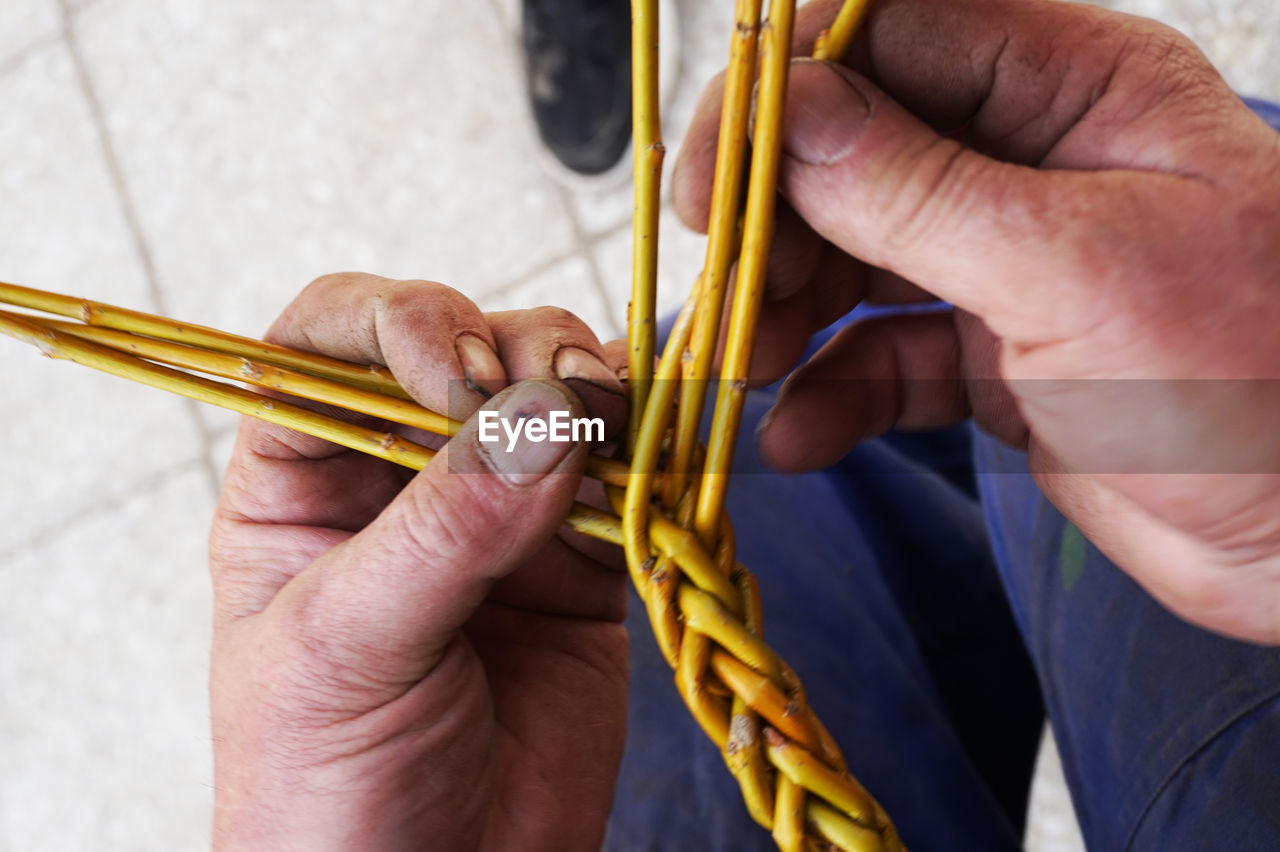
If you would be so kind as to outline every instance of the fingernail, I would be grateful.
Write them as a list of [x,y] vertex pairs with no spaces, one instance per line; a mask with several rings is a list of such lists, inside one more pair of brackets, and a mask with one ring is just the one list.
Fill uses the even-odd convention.
[[492,397],[506,386],[505,371],[495,352],[482,339],[470,334],[461,334],[456,341],[456,349],[468,387],[486,397]]
[[[565,418],[573,418],[573,406],[561,390],[547,382],[529,380],[517,384],[506,393],[497,409],[497,418],[486,417],[486,412],[493,412],[492,402],[482,408],[479,435],[479,452],[488,468],[514,486],[523,487],[537,482],[558,465],[577,444],[570,440],[556,440],[549,430],[553,412],[562,413]],[[486,430],[486,418],[490,422]],[[496,440],[485,439],[496,436]]]
[[858,132],[872,113],[871,102],[846,77],[827,63],[807,60],[793,62],[781,140],[784,152],[789,156],[806,164],[822,166],[840,161],[853,147]]
[[617,376],[600,359],[583,349],[566,346],[557,351],[554,360],[554,367],[556,374],[562,381],[575,380],[584,381],[602,389],[621,395],[625,392]]

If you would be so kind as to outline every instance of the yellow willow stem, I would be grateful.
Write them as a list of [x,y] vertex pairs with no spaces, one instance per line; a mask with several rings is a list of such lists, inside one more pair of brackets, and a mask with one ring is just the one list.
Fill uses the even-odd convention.
[[[207,351],[190,346],[105,328],[97,328],[64,321],[41,320],[39,324],[54,331],[97,343],[153,361],[283,392],[290,395],[324,403],[448,437],[456,433],[461,423],[409,401],[239,356]],[[0,316],[18,317],[8,312],[0,311]]]
[[628,370],[630,401],[627,448],[633,450],[639,435],[647,400],[652,386],[653,364],[656,348],[656,290],[661,176],[665,151],[661,137],[658,48],[658,0],[632,0],[632,47],[634,190],[632,295],[628,313]]
[[784,775],[794,782],[812,791],[836,807],[843,813],[858,822],[878,830],[884,826],[877,824],[877,809],[873,799],[859,784],[846,774],[838,774],[824,765],[819,757],[794,742],[789,742],[775,731],[765,730],[766,751],[769,761]]
[[[10,284],[0,284],[0,301],[66,316],[76,312],[74,306],[90,304],[94,316],[112,318],[140,318],[138,325],[193,339],[215,337],[224,342],[233,340],[236,351],[266,353],[261,360],[220,350],[207,350],[191,344],[118,330],[114,327],[81,324],[1,311],[0,315],[85,340],[150,360],[275,390],[445,436],[452,436],[462,424],[411,401],[393,380],[397,394],[385,394],[348,382],[351,375],[369,376],[369,368],[349,362],[314,355],[165,318]],[[607,484],[625,487],[629,479],[629,466],[618,460],[593,455],[588,458],[586,474]],[[282,362],[308,365],[309,372],[278,366]],[[349,379],[323,378],[315,373],[345,376]]]
[[777,780],[775,807],[771,834],[781,852],[805,852],[806,848],[804,808],[807,797],[805,789],[784,777]]
[[701,289],[690,350],[693,357],[685,363],[678,414],[665,497],[668,506],[679,500],[687,484],[717,343],[730,268],[736,251],[737,226],[752,96],[755,82],[757,46],[762,0],[738,0],[723,99],[708,227],[708,237]]
[[649,523],[649,504],[654,485],[654,478],[674,397],[681,353],[687,345],[691,332],[694,302],[692,298],[679,313],[658,368],[656,390],[646,401],[631,458],[631,475],[626,487],[625,502],[620,513],[623,519],[625,556],[633,581],[642,597],[647,597],[648,589],[647,564],[651,557],[648,543]]
[[816,42],[813,57],[818,60],[838,61],[846,55],[869,10],[872,0],[847,0],[842,6],[835,21],[830,28],[822,31]]
[[[751,96],[754,86],[761,1],[757,0],[738,0],[735,16],[735,29],[726,76],[709,222],[707,252],[704,267],[704,297],[698,308],[690,351],[692,356],[686,363],[671,461],[665,496],[668,507],[678,501],[688,482],[690,462],[696,443],[712,360],[717,346],[728,274],[733,257],[740,247],[739,197]],[[871,0],[846,0],[832,26],[820,35],[813,54],[817,59],[837,60],[845,54],[867,14]]]
[[773,829],[773,815],[774,787],[767,769],[762,746],[759,717],[739,695],[733,697],[728,740],[722,750],[722,756],[731,773],[738,782],[749,813],[753,820],[767,829]]
[[787,84],[794,17],[794,2],[773,2],[760,38],[761,69],[750,178],[737,282],[727,342],[696,513],[695,528],[703,542],[712,542],[719,526],[746,392],[752,351],[763,295],[768,255],[773,235],[777,174],[780,155],[780,129]]
[[677,593],[680,608],[684,615],[685,625],[706,635],[722,646],[732,650],[735,657],[769,679],[780,690],[786,688],[783,678],[783,664],[774,651],[757,635],[752,633],[745,623],[731,616],[716,597],[691,585],[685,584],[680,586]]
[[811,750],[815,750],[820,747],[820,740],[810,721],[811,713],[797,713],[789,697],[772,684],[767,677],[755,671],[724,650],[714,649],[710,655],[710,667],[724,684],[747,703],[752,709],[780,731]]
[[36,346],[44,355],[90,367],[186,397],[215,405],[325,439],[337,444],[415,469],[423,468],[436,452],[389,433],[365,428],[260,394],[151,363],[119,351],[57,332],[15,315],[0,316],[0,332]]
[[619,546],[623,544],[622,526],[620,519],[616,516],[579,502],[575,502],[565,520],[566,525],[578,532]]
[[878,832],[852,821],[815,797],[807,797],[805,809],[807,822],[820,835],[838,848],[847,852],[906,852],[891,826],[886,829],[883,836]]
[[[298,406],[282,400],[150,362],[130,354],[46,326],[37,318],[0,311],[0,333],[34,346],[50,358],[68,361],[297,431],[415,470],[422,470],[437,452],[392,433],[366,428]],[[622,541],[621,523],[617,517],[576,502],[566,518],[566,524],[581,533],[620,545]],[[626,481],[626,474],[617,475],[617,463],[607,459],[598,459],[611,479]]]
[[[773,814],[774,790],[767,771],[760,718],[741,696],[735,693],[732,700],[730,737],[722,751],[725,762],[738,782],[751,817],[767,829],[773,829]],[[734,575],[743,603],[745,628],[758,638],[763,636],[762,612],[755,578],[740,566],[734,566]],[[727,537],[732,547],[732,534],[727,535],[722,530],[720,545],[725,546]]]
[[120,330],[240,356],[406,399],[410,396],[402,389],[385,367],[378,365],[359,365],[326,356],[306,353],[197,325],[83,299],[0,282],[0,302],[77,319],[88,325]]

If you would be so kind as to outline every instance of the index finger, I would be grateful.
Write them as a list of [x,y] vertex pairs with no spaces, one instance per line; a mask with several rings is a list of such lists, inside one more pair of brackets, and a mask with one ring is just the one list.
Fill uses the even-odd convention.
[[[479,309],[461,294],[441,284],[422,281],[395,281],[371,275],[349,273],[318,278],[293,301],[267,335],[271,342],[363,363],[386,365],[415,401],[463,420],[507,382],[489,327]],[[321,552],[373,520],[410,479],[412,472],[316,437],[248,418],[242,424],[227,474],[211,537],[211,550],[220,566],[275,564],[288,576]],[[344,419],[376,427],[371,418],[343,413]]]

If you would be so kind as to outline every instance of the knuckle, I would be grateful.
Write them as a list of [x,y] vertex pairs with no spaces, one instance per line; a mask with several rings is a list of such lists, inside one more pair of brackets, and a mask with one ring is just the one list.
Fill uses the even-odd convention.
[[588,326],[572,312],[564,308],[552,306],[541,306],[528,310],[529,318],[537,326],[579,334],[592,335]]
[[375,288],[384,285],[389,280],[373,274],[351,271],[323,274],[314,279],[303,288],[295,299],[295,303],[312,303],[323,304],[338,291],[351,290],[359,288]]
[[428,333],[445,328],[467,328],[481,324],[481,315],[474,303],[458,290],[438,282],[414,279],[389,282],[376,293],[375,322],[380,331],[400,326],[409,326],[417,333],[422,331],[428,341],[433,339]]
[[554,343],[557,347],[574,346],[587,349],[592,352],[598,352],[599,340],[587,324],[572,312],[563,308],[551,306],[544,306],[527,310],[525,320],[529,331]]
[[1137,55],[1152,68],[1164,72],[1193,71],[1199,73],[1209,68],[1209,63],[1191,41],[1174,28],[1156,21],[1142,21],[1141,32],[1131,34],[1142,37],[1130,41],[1135,47]]
[[351,273],[340,272],[323,274],[310,281],[299,293],[294,301],[322,296],[329,291],[351,286]]
[[266,337],[267,341],[319,352],[325,351],[323,336],[317,329],[324,327],[324,318],[332,313],[334,302],[345,302],[350,300],[350,294],[343,292],[375,286],[387,280],[370,274],[354,272],[339,272],[319,276],[307,284],[294,298],[272,326]]
[[[1146,20],[1131,23],[1118,34],[1117,69],[1123,69],[1125,76],[1131,75],[1123,88],[1130,88],[1131,95],[1153,106],[1174,98],[1180,103],[1200,107],[1216,102],[1211,99],[1201,104],[1202,95],[1226,87],[1220,76],[1200,50],[1180,32],[1162,23]],[[1125,78],[1118,74],[1117,83]]]
[[313,290],[322,290],[353,286],[359,274],[351,272],[335,272],[321,275],[312,280],[304,289],[304,293]]
[[932,139],[925,151],[900,155],[912,157],[913,161],[901,168],[902,178],[890,187],[891,197],[884,208],[888,212],[884,219],[886,243],[895,255],[915,249],[962,220],[973,199],[989,199],[991,186],[982,160],[951,139]]
[[466,300],[460,293],[440,283],[422,280],[399,280],[387,282],[377,290],[374,296],[380,316],[386,313],[393,315],[446,305],[456,300]]
[[252,576],[256,567],[255,555],[251,548],[245,546],[242,536],[237,534],[230,522],[219,516],[215,520],[207,541],[207,554],[211,577],[215,587],[215,594],[219,593],[224,587],[233,586],[238,582]]

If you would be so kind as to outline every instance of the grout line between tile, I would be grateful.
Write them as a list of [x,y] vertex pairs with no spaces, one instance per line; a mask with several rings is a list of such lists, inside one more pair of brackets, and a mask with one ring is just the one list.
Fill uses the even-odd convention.
[[154,309],[163,313],[166,308],[166,301],[159,286],[152,255],[141,229],[140,223],[106,124],[105,116],[78,43],[74,30],[71,11],[66,0],[59,0],[63,13],[63,30],[81,88],[95,126],[108,168],[109,174],[134,245],[134,250],[143,268],[149,292],[153,300]]
[[575,246],[569,250],[542,261],[523,271],[517,276],[483,293],[486,298],[505,295],[517,289],[527,281],[540,275],[560,264],[570,260],[580,255],[580,250]]
[[604,305],[615,336],[621,336],[620,329],[625,327],[625,323],[618,323],[619,306],[615,305],[603,283],[603,278],[593,248],[603,235],[590,236],[586,233],[575,209],[571,193],[564,186],[558,186],[559,195],[567,218],[571,226],[574,240],[579,252],[584,258],[588,266],[589,274],[598,296]]
[[144,493],[150,492],[176,476],[207,466],[207,462],[200,454],[186,459],[174,465],[157,471],[147,477],[129,484],[125,491],[110,495],[89,505],[68,520],[37,529],[16,543],[0,549],[0,564],[24,550],[62,534],[84,523],[112,512]]
[[54,31],[37,37],[19,48],[0,63],[0,77],[3,77],[17,70],[31,58],[46,49],[55,45],[63,39],[63,33],[59,30]]
[[[104,112],[87,65],[80,48],[74,25],[76,10],[71,8],[69,0],[58,0],[62,18],[62,36],[67,46],[84,98],[97,133],[112,184],[133,243],[135,253],[142,267],[147,287],[155,310],[163,315],[168,313],[167,299],[160,284],[152,253],[144,232],[105,118]],[[198,410],[199,404],[192,400],[184,400],[184,404],[199,439],[206,479],[215,499],[219,492],[221,478],[213,468],[214,439]]]
[[[545,271],[576,255],[581,256],[587,264],[592,284],[603,304],[614,334],[618,335],[625,322],[620,325],[617,319],[618,311],[604,286],[599,266],[592,250],[597,243],[616,232],[617,227],[595,235],[587,233],[579,219],[573,203],[572,194],[566,187],[546,177],[554,184],[565,215],[571,227],[574,249],[566,254],[556,257],[522,273],[520,277],[491,292],[498,295],[515,288],[519,283]],[[502,30],[506,29],[508,23],[497,0],[486,0],[486,4]],[[508,33],[511,49],[520,51],[520,34],[518,27]]]

